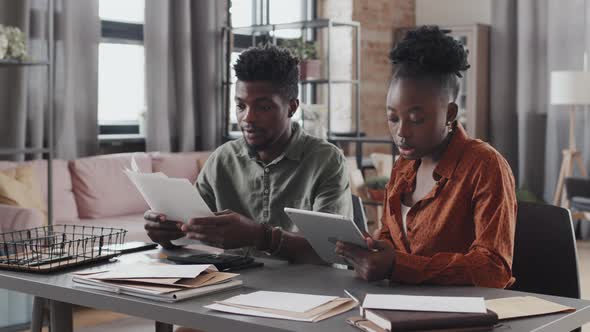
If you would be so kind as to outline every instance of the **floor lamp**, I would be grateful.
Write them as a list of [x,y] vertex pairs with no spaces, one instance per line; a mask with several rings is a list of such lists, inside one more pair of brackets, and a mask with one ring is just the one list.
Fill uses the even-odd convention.
[[568,148],[563,150],[563,158],[559,173],[559,176],[554,196],[554,205],[561,205],[563,196],[564,184],[565,178],[573,175],[574,165],[577,165],[582,176],[586,177],[587,173],[582,160],[580,151],[577,151],[575,141],[575,116],[576,106],[585,105],[590,105],[590,71],[555,71],[551,73],[551,92],[550,97],[552,105],[568,105],[569,117],[569,144]]

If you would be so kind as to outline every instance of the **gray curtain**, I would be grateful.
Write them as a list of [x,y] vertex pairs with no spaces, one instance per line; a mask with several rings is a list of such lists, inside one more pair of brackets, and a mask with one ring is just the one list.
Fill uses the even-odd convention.
[[[49,100],[53,101],[56,126],[54,135],[57,158],[68,159],[95,154],[98,146],[97,134],[98,44],[100,37],[100,22],[98,16],[98,0],[54,0],[54,24],[55,46],[54,50],[55,94],[51,99],[47,92],[47,67],[24,67],[3,69],[0,78],[0,120],[0,147],[7,148],[42,147],[48,138],[48,120],[47,107]],[[28,51],[30,57],[35,60],[47,59],[47,16],[48,0],[28,0],[22,1],[0,0],[0,23],[18,26],[29,36]]]
[[[585,7],[584,0],[493,0],[492,4],[491,75],[491,143],[507,157],[517,177],[517,187],[530,190],[546,201],[551,202],[558,176],[559,166],[562,159],[561,150],[567,146],[568,124],[568,114],[560,107],[554,107],[549,104],[549,83],[550,72],[554,70],[581,70],[584,48],[584,30],[587,38],[590,32],[584,20],[590,13],[584,13]],[[590,156],[590,115],[586,112],[579,112],[577,122],[577,148],[582,151],[587,167]]]
[[213,149],[220,144],[222,136],[222,110],[220,106],[221,87],[222,45],[222,27],[225,23],[226,13],[226,1],[206,0],[193,1],[187,0],[147,0],[144,30],[144,39],[146,58],[146,78],[147,114],[146,146],[148,151],[188,151]]

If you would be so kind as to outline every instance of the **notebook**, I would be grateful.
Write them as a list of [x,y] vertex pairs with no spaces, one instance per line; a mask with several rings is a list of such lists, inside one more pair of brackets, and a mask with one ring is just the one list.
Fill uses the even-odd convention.
[[466,313],[444,312],[431,312],[409,311],[393,310],[371,309],[365,309],[365,318],[381,328],[390,331],[409,331],[432,330],[457,329],[466,329],[477,328],[478,332],[481,328],[482,330],[491,329],[498,321],[498,315],[489,310],[485,313]]

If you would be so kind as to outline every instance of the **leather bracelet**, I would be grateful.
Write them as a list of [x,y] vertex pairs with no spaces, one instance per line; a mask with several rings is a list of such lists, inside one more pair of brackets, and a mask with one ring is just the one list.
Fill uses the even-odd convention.
[[279,228],[277,227],[273,229],[272,236],[272,240],[271,245],[268,251],[271,255],[277,255],[280,251],[282,248],[285,236],[284,237],[283,231]]

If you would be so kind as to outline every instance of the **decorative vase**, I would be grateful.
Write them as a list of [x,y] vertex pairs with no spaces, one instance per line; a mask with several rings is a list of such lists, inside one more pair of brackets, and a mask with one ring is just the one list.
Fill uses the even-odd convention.
[[321,61],[318,59],[311,60],[304,60],[300,62],[299,66],[300,78],[301,80],[318,79],[321,77]]
[[375,189],[367,188],[368,195],[371,200],[382,202],[385,198],[385,189]]

